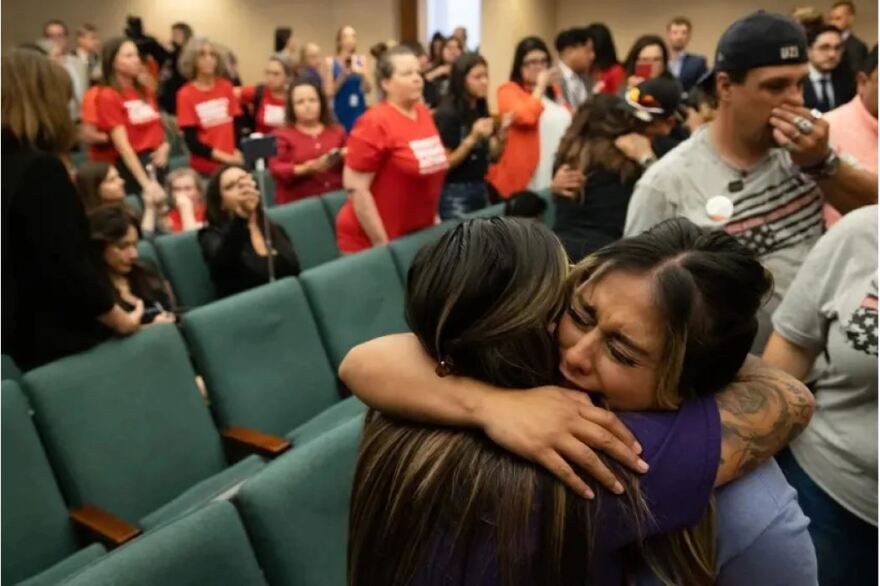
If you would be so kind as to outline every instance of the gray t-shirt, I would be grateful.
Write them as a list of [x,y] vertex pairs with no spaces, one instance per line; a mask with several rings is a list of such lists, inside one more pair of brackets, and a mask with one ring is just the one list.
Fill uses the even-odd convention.
[[771,312],[782,298],[807,254],[823,231],[822,196],[816,183],[802,173],[792,161],[788,152],[780,148],[771,149],[764,158],[745,174],[724,162],[717,153],[710,138],[709,126],[704,126],[650,168],[637,183],[628,210],[624,233],[628,236],[639,234],[663,220],[675,217],[686,217],[700,226],[722,228],[756,253],[775,279],[774,302],[768,307]]
[[774,329],[790,342],[824,355],[827,362],[815,384],[817,404],[812,422],[791,446],[795,459],[816,484],[850,512],[877,526],[878,422],[877,244],[877,206],[873,205],[848,213],[820,240],[808,257],[773,319]]

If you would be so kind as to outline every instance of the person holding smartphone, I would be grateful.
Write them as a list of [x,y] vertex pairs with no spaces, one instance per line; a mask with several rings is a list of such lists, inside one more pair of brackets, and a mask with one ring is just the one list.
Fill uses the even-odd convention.
[[322,75],[326,95],[333,100],[334,113],[347,132],[351,131],[356,121],[366,110],[366,96],[372,89],[370,68],[365,56],[357,53],[357,34],[352,26],[342,26],[336,35],[336,56],[326,58]]
[[277,141],[277,155],[269,160],[269,169],[275,182],[275,202],[279,205],[299,200],[304,198],[342,189],[342,164],[345,152],[346,136],[344,128],[335,121],[321,88],[308,79],[301,78],[294,81],[287,93],[286,104],[285,124],[274,131]]
[[104,205],[89,212],[91,240],[107,270],[107,274],[116,303],[129,313],[141,304],[144,308],[140,320],[141,325],[160,323],[175,323],[174,302],[170,287],[150,262],[139,258],[137,245],[140,235],[140,227],[137,217],[123,205]]
[[636,40],[629,52],[624,62],[624,67],[626,78],[626,86],[620,90],[624,92],[630,88],[634,87],[645,81],[662,76],[673,76],[668,70],[668,50],[662,38],[656,35],[643,35]]

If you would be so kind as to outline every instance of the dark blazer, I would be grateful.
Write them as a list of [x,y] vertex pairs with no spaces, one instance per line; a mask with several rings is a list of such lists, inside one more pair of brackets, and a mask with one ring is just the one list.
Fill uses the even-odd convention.
[[851,34],[844,43],[844,54],[842,60],[849,63],[850,70],[855,74],[861,69],[868,54],[868,48],[864,42],[853,34]]
[[679,77],[679,80],[686,92],[690,90],[704,74],[708,71],[706,59],[704,56],[686,53],[684,59]]
[[112,332],[95,319],[113,308],[114,299],[107,285],[106,269],[91,249],[87,217],[66,168],[58,158],[20,145],[4,135],[2,146],[2,239],[2,352],[11,355],[21,369],[29,369],[72,353],[82,352],[110,336]]
[[[831,73],[831,83],[834,94],[834,102],[833,109],[842,105],[850,101],[855,95],[856,91],[854,77],[846,68],[839,67]],[[804,82],[804,87],[803,91],[805,107],[809,109],[816,108],[823,112],[828,111],[828,109],[820,106],[818,97],[815,91],[812,81],[808,78]]]

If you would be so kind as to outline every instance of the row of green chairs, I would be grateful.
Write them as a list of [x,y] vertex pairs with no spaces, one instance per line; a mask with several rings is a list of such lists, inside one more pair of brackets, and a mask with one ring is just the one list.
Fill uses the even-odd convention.
[[323,435],[300,450],[282,456],[243,484],[232,502],[215,502],[164,526],[107,555],[100,555],[64,582],[64,586],[139,586],[145,584],[168,586],[215,584],[290,586],[344,586],[346,582],[346,554],[348,535],[348,511],[357,453],[363,422],[359,416]]
[[[270,218],[284,228],[290,237],[303,269],[308,269],[339,257],[335,235],[335,217],[347,197],[346,192],[340,191],[269,209]],[[198,307],[217,299],[217,294],[199,244],[197,232],[185,232],[158,237],[154,241],[159,267],[172,286],[179,305],[185,308]]]

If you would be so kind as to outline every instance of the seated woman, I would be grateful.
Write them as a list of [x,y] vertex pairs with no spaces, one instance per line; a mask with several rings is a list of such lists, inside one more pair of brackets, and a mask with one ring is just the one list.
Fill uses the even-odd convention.
[[288,90],[285,123],[274,131],[277,138],[277,156],[270,159],[269,169],[275,182],[275,200],[277,205],[288,203],[307,197],[340,190],[342,186],[342,168],[346,139],[344,128],[335,121],[321,89],[307,79],[297,79]]
[[87,213],[103,205],[123,203],[126,195],[124,181],[115,167],[109,163],[101,161],[84,161],[76,170],[75,179],[77,191]]
[[206,212],[203,183],[198,173],[192,168],[185,167],[176,169],[169,173],[166,179],[166,189],[174,206],[168,211],[165,217],[165,226],[168,231],[175,233],[199,229],[204,223]]
[[[786,376],[744,360],[758,325],[754,314],[771,285],[766,272],[750,253],[724,232],[705,232],[685,220],[669,220],[644,235],[609,246],[581,264],[563,288],[568,265],[563,250],[548,231],[535,223],[499,219],[466,221],[420,252],[408,275],[406,315],[414,334],[377,340],[352,350],[339,371],[346,384],[368,403],[404,418],[415,417],[444,426],[482,425],[486,434],[410,425],[371,411],[364,434],[352,501],[349,573],[351,584],[513,583],[524,584],[619,584],[645,564],[666,584],[726,583],[727,566],[745,566],[768,583],[815,583],[815,565],[804,519],[777,469],[751,491],[753,503],[774,508],[763,512],[757,533],[731,535],[717,574],[710,502],[712,486],[725,484],[768,458],[808,421],[812,406],[808,390]],[[634,414],[625,419],[638,441],[607,410],[594,406],[587,394],[560,389],[514,391],[563,381],[586,390],[616,409],[663,409],[669,412]],[[567,494],[562,484],[528,463],[497,450],[488,437],[549,468],[587,500]],[[589,488],[559,454],[570,458],[624,498]],[[646,474],[638,478],[583,445],[597,446]],[[775,558],[761,556],[767,534],[785,542]],[[651,467],[634,455],[639,450]]]
[[109,280],[117,302],[126,312],[131,312],[142,302],[144,309],[141,319],[141,325],[156,323],[174,323],[176,319],[173,313],[174,303],[169,284],[161,276],[154,266],[147,261],[139,259],[137,244],[139,237],[139,225],[136,217],[126,208],[116,205],[107,205],[92,210],[89,214],[91,239],[106,267]]
[[[269,221],[270,235],[265,233],[264,220],[259,192],[251,175],[242,167],[235,165],[222,166],[211,178],[206,191],[207,207],[207,226],[200,230],[198,236],[204,257],[209,267],[213,281],[220,296],[226,296],[264,284],[275,278],[298,275],[300,271],[299,262],[287,233],[281,227]],[[270,273],[270,253],[272,271]]]

